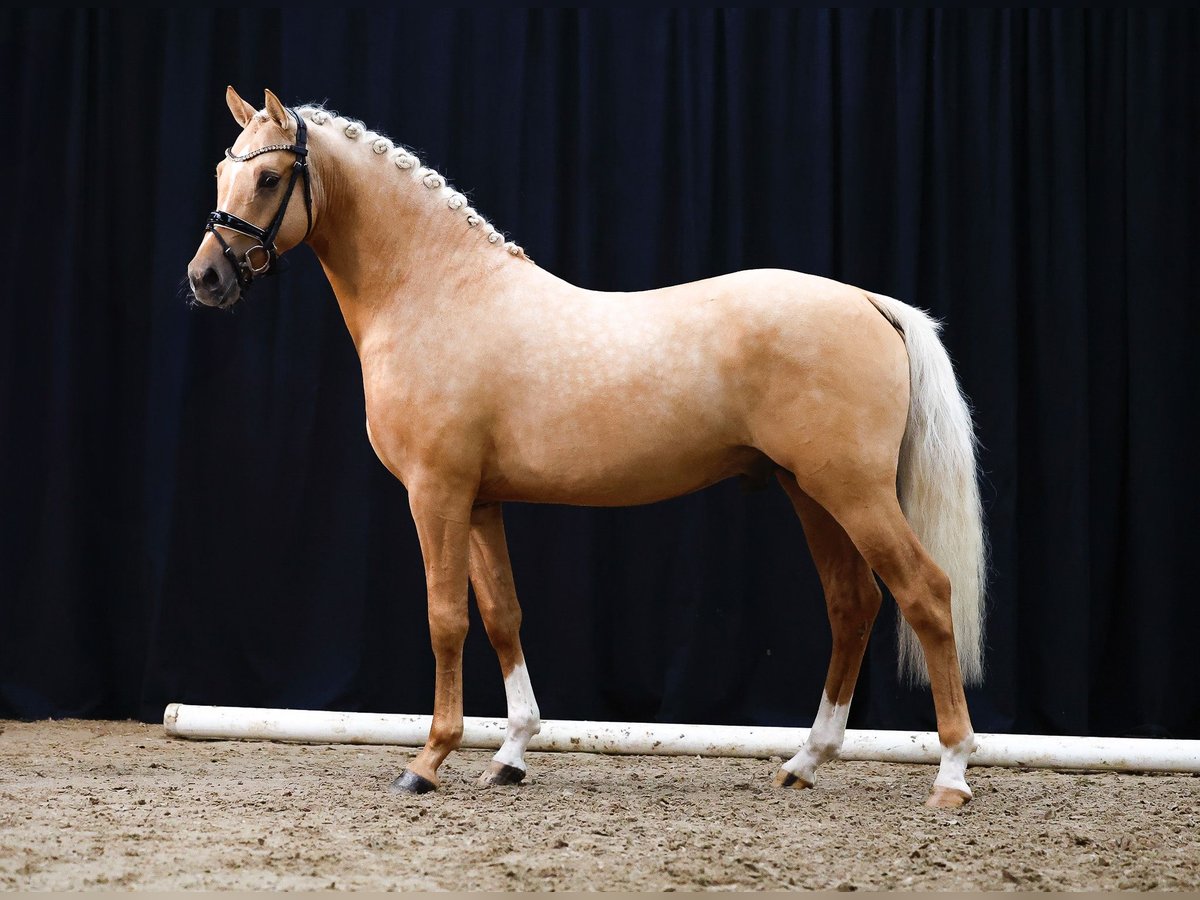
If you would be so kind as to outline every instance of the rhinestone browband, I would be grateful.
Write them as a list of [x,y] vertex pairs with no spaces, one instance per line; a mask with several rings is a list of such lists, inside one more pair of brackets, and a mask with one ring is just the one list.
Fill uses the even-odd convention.
[[286,150],[296,152],[296,146],[289,144],[277,144],[258,148],[241,155],[237,155],[233,154],[231,148],[226,149],[225,154],[230,160],[239,162],[246,161],[257,156],[270,152]]

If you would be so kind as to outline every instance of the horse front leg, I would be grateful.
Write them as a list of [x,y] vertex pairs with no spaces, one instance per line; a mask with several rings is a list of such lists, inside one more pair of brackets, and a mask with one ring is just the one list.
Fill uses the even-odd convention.
[[483,785],[518,784],[525,777],[527,769],[523,754],[531,738],[540,731],[540,716],[523,655],[519,634],[522,615],[515,588],[507,546],[500,503],[475,506],[471,518],[470,549],[470,577],[483,623],[499,661],[505,685],[508,720],[505,740],[478,782]]
[[425,567],[428,597],[428,618],[436,668],[434,708],[431,729],[425,746],[391,787],[394,792],[425,793],[438,787],[437,770],[448,755],[461,744],[463,731],[462,668],[463,648],[468,628],[467,592],[470,524],[473,493],[439,482],[422,482],[409,486],[410,507],[418,534]]

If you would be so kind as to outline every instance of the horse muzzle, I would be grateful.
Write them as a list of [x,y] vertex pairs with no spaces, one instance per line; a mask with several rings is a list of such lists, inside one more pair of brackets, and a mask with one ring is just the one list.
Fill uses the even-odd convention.
[[209,307],[227,308],[233,305],[240,298],[241,292],[237,279],[228,266],[199,263],[189,267],[188,278],[192,293],[198,303]]

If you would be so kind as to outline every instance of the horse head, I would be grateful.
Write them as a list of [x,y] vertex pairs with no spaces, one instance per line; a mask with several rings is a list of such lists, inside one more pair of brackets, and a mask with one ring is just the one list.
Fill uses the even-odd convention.
[[[306,239],[312,227],[312,190],[307,157],[307,130],[302,115],[286,108],[270,90],[265,91],[265,108],[258,112],[229,86],[225,95],[230,112],[243,131],[217,166],[217,208],[208,217],[205,234],[188,268],[188,280],[198,303],[226,309],[241,299],[256,278],[276,269],[280,255]],[[295,191],[298,181],[303,189]]]

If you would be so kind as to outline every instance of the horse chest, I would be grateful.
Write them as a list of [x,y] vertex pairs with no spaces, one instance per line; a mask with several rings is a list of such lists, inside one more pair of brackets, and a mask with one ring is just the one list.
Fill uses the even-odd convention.
[[422,428],[416,415],[406,421],[404,404],[393,403],[383,407],[367,405],[366,430],[369,442],[377,457],[400,480],[407,483],[407,474],[413,466],[430,457],[434,452],[431,446],[434,434],[439,434],[443,429]]
[[366,422],[367,437],[378,458],[401,481],[408,484],[414,470],[441,469],[460,472],[478,471],[481,465],[479,406],[462,393],[440,389],[433,382],[423,385],[402,378],[390,377],[382,380],[365,378]]

